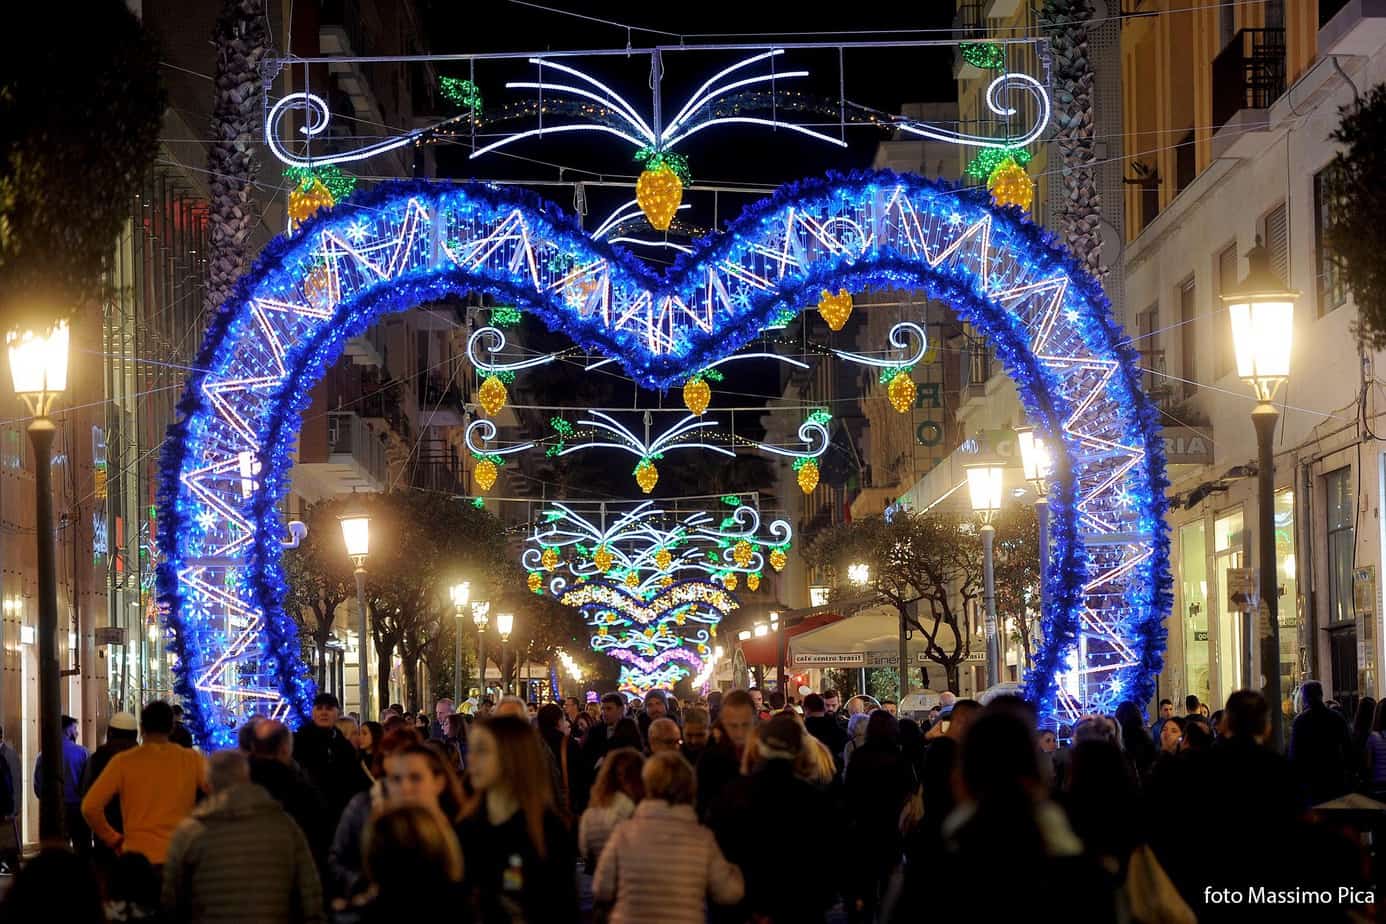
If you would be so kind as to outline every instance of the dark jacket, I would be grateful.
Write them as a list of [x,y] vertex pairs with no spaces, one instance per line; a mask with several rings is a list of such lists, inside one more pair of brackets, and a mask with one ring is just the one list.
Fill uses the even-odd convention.
[[785,760],[768,761],[752,775],[729,780],[709,809],[706,821],[727,859],[740,867],[745,881],[745,896],[741,910],[743,918],[755,913],[769,916],[775,923],[821,921],[835,894],[835,881],[832,875],[805,875],[802,857],[791,851],[763,850],[764,832],[779,830],[791,819],[813,819],[814,835],[825,843],[839,843],[838,816],[827,795],[794,775],[791,761]]
[[359,758],[356,749],[336,727],[323,728],[310,723],[304,725],[295,733],[293,755],[295,761],[325,800],[334,823],[352,796],[370,785],[359,771]]
[[721,730],[714,730],[713,735],[699,760],[696,770],[697,783],[696,806],[699,817],[706,822],[710,807],[727,784],[739,778],[740,774],[741,754]]
[[842,757],[848,738],[845,728],[838,723],[834,717],[826,715],[811,716],[804,718],[804,724],[807,731],[826,746],[833,756],[838,773],[841,773],[843,765]]
[[898,849],[900,815],[906,800],[913,791],[916,784],[913,771],[894,743],[886,738],[870,739],[854,751],[852,760],[845,773],[844,791],[848,816],[867,854],[884,858]]
[[[570,737],[562,734],[556,730],[545,730],[541,736],[550,753],[556,774],[556,795],[555,804],[563,808],[575,822],[586,807],[593,779],[590,769],[585,763],[581,747]],[[567,753],[566,776],[563,757],[565,749]]]
[[517,919],[533,924],[568,924],[579,919],[576,873],[576,854],[571,835],[556,813],[547,812],[544,821],[545,855],[540,857],[531,841],[523,815],[518,812],[500,826],[490,824],[483,804],[476,812],[461,821],[456,828],[464,859],[464,890],[480,924],[508,924]]
[[248,921],[325,922],[317,870],[302,831],[264,789],[253,784],[239,784],[200,803],[172,834],[164,869],[163,904],[172,920],[210,924]]
[[1356,763],[1348,724],[1342,717],[1325,706],[1319,704],[1311,706],[1296,717],[1292,724],[1288,755],[1302,792],[1310,806],[1336,798],[1348,792],[1351,784],[1351,771]]
[[334,825],[323,797],[299,768],[270,758],[252,757],[250,763],[252,782],[264,788],[283,808],[304,832],[319,868],[326,870],[326,861],[334,830]]

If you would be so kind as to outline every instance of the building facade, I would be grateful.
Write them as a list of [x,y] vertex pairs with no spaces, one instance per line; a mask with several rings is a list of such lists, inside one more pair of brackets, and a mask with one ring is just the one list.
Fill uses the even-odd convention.
[[[1357,313],[1325,234],[1333,219],[1324,184],[1336,149],[1329,139],[1345,106],[1385,78],[1386,19],[1372,4],[1287,1],[1248,5],[1188,4],[1147,3],[1155,16],[1127,20],[1122,37],[1127,145],[1143,155],[1156,180],[1128,187],[1126,288],[1121,318],[1148,363],[1150,384],[1177,454],[1170,468],[1170,516],[1175,599],[1161,693],[1172,697],[1192,693],[1217,705],[1239,686],[1261,686],[1260,627],[1231,598],[1259,558],[1255,526],[1264,515],[1274,516],[1282,688],[1287,699],[1299,680],[1314,677],[1350,709],[1359,696],[1382,694],[1380,621],[1384,450],[1375,433],[1381,400],[1375,369],[1381,354],[1360,348],[1351,330]],[[1267,248],[1275,272],[1301,294],[1295,308],[1291,378],[1276,400],[1281,416],[1275,435],[1275,509],[1258,510],[1251,391],[1235,374],[1230,325],[1220,296],[1246,273],[1245,254],[1258,242]]]

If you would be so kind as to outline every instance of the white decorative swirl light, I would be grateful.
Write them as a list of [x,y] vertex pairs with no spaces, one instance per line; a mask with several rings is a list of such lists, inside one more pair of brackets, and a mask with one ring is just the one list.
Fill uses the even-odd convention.
[[[520,452],[531,448],[535,445],[532,441],[503,448],[485,448],[484,443],[494,439],[497,434],[497,427],[491,420],[484,418],[479,418],[466,426],[464,437],[466,447],[474,453],[481,455],[506,455]],[[481,444],[473,442],[473,433],[480,433]]]
[[309,140],[325,132],[331,118],[331,112],[326,102],[316,94],[302,91],[284,96],[268,110],[265,120],[265,136],[267,146],[280,161],[292,167],[308,168],[359,161],[405,146],[437,126],[421,128],[393,138],[388,138],[352,152],[306,157],[298,157],[285,147],[278,130],[278,122],[290,111],[302,110],[306,112],[305,124],[298,130]]
[[984,101],[992,112],[1000,116],[1009,116],[1017,114],[1016,108],[998,102],[998,93],[1017,89],[1028,94],[1036,101],[1037,113],[1035,124],[1023,134],[1015,137],[998,138],[974,135],[948,130],[925,124],[902,119],[891,123],[903,131],[935,140],[967,146],[989,148],[1022,147],[1032,143],[1041,137],[1049,122],[1051,114],[1050,100],[1044,86],[1035,78],[1026,74],[1009,72],[998,76],[987,88]]
[[901,359],[885,359],[834,349],[833,353],[843,359],[859,364],[882,368],[888,368],[904,366],[912,366],[920,362],[927,352],[927,335],[921,326],[913,322],[906,321],[894,325],[889,332],[889,341],[895,349],[904,349],[908,344],[908,339],[903,334],[910,334],[918,339],[918,346],[913,356]]
[[467,341],[467,355],[472,364],[480,371],[488,375],[508,371],[517,371],[551,363],[557,358],[557,354],[550,354],[510,363],[490,363],[481,359],[474,348],[483,336],[491,341],[491,345],[484,349],[489,354],[494,354],[504,349],[507,341],[502,330],[492,326],[483,326],[473,332]]
[[[798,435],[801,441],[811,447],[808,451],[796,451],[783,448],[764,443],[754,443],[758,448],[765,452],[798,459],[818,458],[822,456],[826,451],[830,441],[830,436],[826,427],[822,424],[813,420],[807,420],[798,428]],[[815,439],[822,442],[814,449]]]

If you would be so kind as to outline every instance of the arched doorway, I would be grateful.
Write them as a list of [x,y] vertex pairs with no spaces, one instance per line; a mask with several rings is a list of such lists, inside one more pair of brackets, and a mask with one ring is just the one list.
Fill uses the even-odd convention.
[[[525,192],[477,185],[381,184],[270,245],[212,325],[162,460],[160,599],[167,609],[179,693],[190,703],[189,721],[204,745],[229,745],[237,718],[261,710],[299,722],[308,712],[313,688],[300,658],[295,623],[284,613],[279,500],[287,493],[292,451],[310,390],[353,337],[381,316],[454,294],[482,291],[517,304],[582,345],[609,356],[643,387],[665,388],[744,346],[783,313],[816,302],[822,288],[914,287],[950,304],[995,344],[1032,421],[1061,447],[1052,495],[1050,558],[1045,569],[1044,641],[1026,683],[1046,716],[1076,715],[1080,685],[1089,707],[1110,710],[1122,699],[1147,700],[1162,662],[1170,583],[1164,509],[1164,460],[1153,408],[1140,390],[1135,359],[1098,285],[1040,228],[973,195],[915,177],[879,171],[795,183],[754,206],[661,276],[609,243],[592,241],[562,209]],[[1086,662],[1073,663],[1081,634]]]

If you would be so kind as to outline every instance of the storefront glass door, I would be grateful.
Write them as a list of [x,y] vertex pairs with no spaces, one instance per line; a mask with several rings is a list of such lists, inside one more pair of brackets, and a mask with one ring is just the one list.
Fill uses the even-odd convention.
[[1222,703],[1230,693],[1242,686],[1243,632],[1243,613],[1229,604],[1227,570],[1244,567],[1245,541],[1242,512],[1239,508],[1216,517],[1214,541],[1214,568],[1216,584],[1214,605],[1216,609],[1215,646],[1216,672],[1218,683],[1215,702]]
[[1209,602],[1207,573],[1208,561],[1205,525],[1200,521],[1181,527],[1179,535],[1180,547],[1181,599],[1183,622],[1185,692],[1197,695],[1202,702],[1211,702],[1212,684],[1210,673]]

